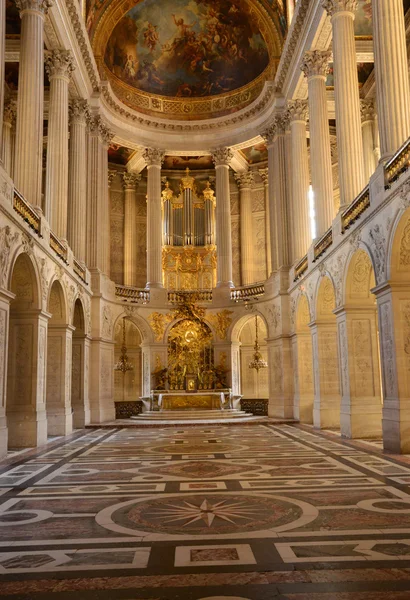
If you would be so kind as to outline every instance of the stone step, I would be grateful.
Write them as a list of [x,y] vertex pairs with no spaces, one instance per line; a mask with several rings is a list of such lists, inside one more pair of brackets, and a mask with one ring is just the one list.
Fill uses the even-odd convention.
[[217,419],[225,420],[226,419],[240,419],[252,417],[253,415],[237,409],[213,410],[186,409],[184,410],[174,410],[152,411],[145,412],[137,416],[130,417],[135,420],[178,420]]

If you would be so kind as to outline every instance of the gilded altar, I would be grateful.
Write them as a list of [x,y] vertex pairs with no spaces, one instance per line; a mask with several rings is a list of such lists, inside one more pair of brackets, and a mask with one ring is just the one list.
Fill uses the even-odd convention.
[[208,246],[164,246],[162,258],[163,276],[164,286],[170,290],[192,290],[211,289],[216,286],[216,247],[212,245]]
[[158,403],[160,410],[209,410],[222,409],[225,399],[224,392],[210,392],[205,394],[195,393],[196,394],[186,393],[169,393],[159,394]]

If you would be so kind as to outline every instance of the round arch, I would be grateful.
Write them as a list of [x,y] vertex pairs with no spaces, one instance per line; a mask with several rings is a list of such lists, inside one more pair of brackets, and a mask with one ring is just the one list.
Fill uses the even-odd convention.
[[16,296],[15,300],[29,308],[41,309],[41,287],[37,264],[32,256],[22,251],[17,252],[11,265],[9,275],[9,288]]
[[228,331],[228,336],[232,342],[239,343],[241,333],[245,325],[256,316],[263,322],[266,332],[266,338],[269,330],[267,321],[265,315],[259,311],[255,311],[255,313],[250,313],[243,315],[239,316],[231,325],[231,329],[230,336]]
[[54,279],[51,284],[49,290],[47,302],[47,311],[51,314],[50,323],[55,324],[68,324],[69,320],[68,315],[68,311],[67,300],[64,287],[58,279]]

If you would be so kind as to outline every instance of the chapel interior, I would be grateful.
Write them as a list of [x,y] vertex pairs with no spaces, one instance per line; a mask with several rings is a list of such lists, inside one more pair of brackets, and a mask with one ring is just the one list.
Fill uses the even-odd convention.
[[386,600],[410,597],[410,0],[0,0],[0,599],[163,600]]

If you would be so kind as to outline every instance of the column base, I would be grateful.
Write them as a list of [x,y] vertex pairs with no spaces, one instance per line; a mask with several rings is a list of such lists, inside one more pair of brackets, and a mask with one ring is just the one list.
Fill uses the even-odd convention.
[[340,425],[340,397],[328,398],[322,398],[315,401],[313,412],[313,424],[315,428],[322,429],[339,429]]
[[397,454],[405,454],[410,453],[410,411],[404,411],[396,410],[389,408],[383,407],[383,417],[382,421],[383,439],[383,447],[386,452]]
[[73,430],[73,416],[71,412],[67,413],[57,412],[51,412],[51,411],[47,413],[47,431],[48,435],[53,436],[65,436],[70,434]]
[[74,404],[73,409],[73,429],[81,429],[90,423],[90,411],[85,409],[81,406],[77,407]]
[[364,403],[360,406],[350,406],[352,405],[343,406],[344,402],[342,399],[342,404],[340,416],[340,427],[342,437],[349,438],[381,438],[382,434],[382,407],[380,400],[376,399],[371,403],[366,402],[362,399]]
[[294,404],[294,417],[302,423],[309,424],[313,424],[313,416],[314,396],[303,396],[298,399],[298,402]]
[[12,448],[20,448],[35,447],[46,444],[47,440],[47,420],[45,410],[40,413],[34,414],[32,413],[25,415],[21,413],[10,413],[7,418],[8,428],[8,445]]
[[6,425],[2,425],[0,428],[0,460],[7,457],[8,445],[8,429]]

